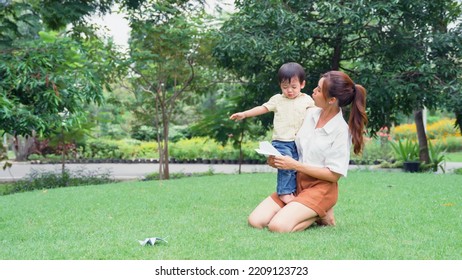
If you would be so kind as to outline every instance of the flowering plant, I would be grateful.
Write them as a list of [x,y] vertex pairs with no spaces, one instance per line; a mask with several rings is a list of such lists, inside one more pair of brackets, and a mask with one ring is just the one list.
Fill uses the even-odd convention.
[[391,140],[391,137],[389,128],[387,126],[383,126],[377,133],[378,137],[379,135],[381,145],[384,145]]

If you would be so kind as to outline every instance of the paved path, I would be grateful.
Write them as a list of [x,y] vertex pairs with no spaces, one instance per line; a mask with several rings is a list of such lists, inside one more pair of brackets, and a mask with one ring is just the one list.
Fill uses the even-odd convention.
[[[66,164],[66,168],[72,171],[81,170],[97,170],[99,173],[108,172],[116,179],[121,180],[126,180],[141,179],[145,176],[151,173],[158,172],[159,165],[155,163],[134,163],[130,164],[116,163],[100,163],[76,164]],[[61,164],[32,164],[28,162],[13,162],[13,166],[9,169],[4,170],[0,168],[0,182],[13,181],[21,178],[31,173],[32,170],[43,171],[61,171]],[[215,173],[237,174],[240,166],[236,164],[170,164],[170,173],[193,173],[213,171]],[[265,164],[243,164],[241,167],[241,172],[245,173],[268,172],[275,172],[276,170]],[[455,163],[447,162],[445,168],[446,172],[449,173],[456,168],[462,168],[462,163]],[[362,166],[350,165],[350,169],[372,169],[377,168],[372,166]],[[392,171],[389,168],[383,170]]]

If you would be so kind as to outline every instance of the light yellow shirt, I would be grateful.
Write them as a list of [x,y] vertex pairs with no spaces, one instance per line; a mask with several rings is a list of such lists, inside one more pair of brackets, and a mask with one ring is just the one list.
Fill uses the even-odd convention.
[[284,141],[285,142],[294,141],[297,133],[304,119],[307,108],[314,107],[314,101],[308,94],[300,93],[296,98],[290,99],[281,94],[277,94],[271,97],[267,102],[262,105],[270,111],[274,112],[273,129],[273,133],[272,140]]

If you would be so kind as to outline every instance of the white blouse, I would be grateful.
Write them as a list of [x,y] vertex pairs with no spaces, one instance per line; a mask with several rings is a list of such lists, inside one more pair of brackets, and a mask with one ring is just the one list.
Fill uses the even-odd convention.
[[317,167],[327,167],[332,171],[346,177],[350,159],[351,137],[348,125],[344,119],[341,111],[321,128],[315,128],[320,117],[321,109],[316,107],[308,109],[303,123],[297,134],[295,139],[301,163],[302,162]]

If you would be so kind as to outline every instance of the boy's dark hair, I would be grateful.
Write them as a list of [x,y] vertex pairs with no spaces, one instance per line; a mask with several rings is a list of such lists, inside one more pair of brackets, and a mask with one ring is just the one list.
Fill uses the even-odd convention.
[[301,83],[306,80],[305,79],[305,72],[303,68],[300,64],[293,62],[288,62],[290,63],[286,63],[281,66],[278,72],[278,77],[279,83],[281,83],[286,80],[290,82],[292,77],[298,77],[300,83]]

